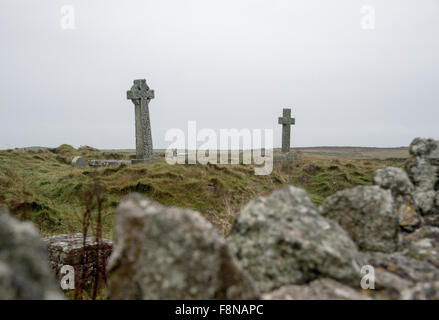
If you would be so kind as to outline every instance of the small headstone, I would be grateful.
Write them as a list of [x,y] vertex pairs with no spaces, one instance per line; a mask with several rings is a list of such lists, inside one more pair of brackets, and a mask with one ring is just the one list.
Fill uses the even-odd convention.
[[81,156],[75,156],[72,161],[72,166],[77,167],[83,167],[87,165],[87,162],[85,158]]

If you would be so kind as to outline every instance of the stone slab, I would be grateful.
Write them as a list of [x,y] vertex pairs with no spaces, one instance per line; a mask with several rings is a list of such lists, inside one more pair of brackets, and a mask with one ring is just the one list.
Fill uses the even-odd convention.
[[120,164],[131,164],[131,160],[89,160],[88,163],[89,166],[94,167],[101,167],[116,166]]

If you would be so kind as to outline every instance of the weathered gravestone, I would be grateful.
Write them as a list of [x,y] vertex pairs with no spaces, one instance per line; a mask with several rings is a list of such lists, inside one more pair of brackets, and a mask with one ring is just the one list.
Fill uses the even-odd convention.
[[278,122],[278,123],[282,125],[282,152],[287,153],[290,151],[290,137],[291,125],[295,125],[295,118],[291,118],[291,109],[287,108],[283,108],[283,117],[279,117]]
[[149,108],[148,107],[150,100],[154,98],[154,90],[150,90],[145,79],[139,79],[132,82],[134,83],[130,90],[127,91],[127,98],[133,102],[135,106],[135,121],[136,143],[136,159],[132,161],[133,163],[140,162],[144,162],[153,159],[153,149],[151,131],[149,112]]
[[72,160],[72,166],[77,167],[83,167],[87,165],[87,162],[85,158],[80,156],[75,156]]
[[149,111],[149,101],[154,98],[154,90],[150,90],[145,79],[138,79],[133,81],[133,85],[130,90],[127,91],[127,98],[133,102],[135,107],[135,122],[136,144],[136,158],[130,161],[126,160],[92,160],[88,161],[89,166],[94,167],[104,167],[122,164],[134,163],[141,163],[151,161],[153,158],[153,150],[151,130]]

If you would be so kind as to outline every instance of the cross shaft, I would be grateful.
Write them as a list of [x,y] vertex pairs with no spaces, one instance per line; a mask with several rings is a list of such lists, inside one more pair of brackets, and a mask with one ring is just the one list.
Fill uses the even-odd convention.
[[133,85],[130,90],[127,91],[127,99],[131,100],[135,106],[135,121],[136,143],[136,160],[148,160],[153,158],[153,150],[149,110],[149,101],[154,98],[154,90],[150,90],[144,79],[133,80]]
[[290,146],[291,144],[290,139],[291,125],[295,125],[295,118],[291,118],[291,109],[287,108],[283,108],[283,117],[279,117],[278,119],[278,123],[282,125],[282,152],[287,153],[290,151]]

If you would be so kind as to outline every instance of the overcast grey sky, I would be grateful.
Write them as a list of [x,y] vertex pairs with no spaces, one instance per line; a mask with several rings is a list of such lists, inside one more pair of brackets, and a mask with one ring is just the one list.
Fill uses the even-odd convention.
[[[126,90],[130,88],[133,79],[144,77],[157,96],[150,104],[154,148],[164,148],[168,144],[164,139],[166,130],[172,128],[186,129],[188,120],[196,120],[199,128],[247,128],[274,129],[274,146],[281,146],[281,126],[276,123],[283,107],[291,106],[296,120],[292,133],[293,146],[341,145],[364,146],[407,146],[415,136],[439,138],[439,0],[390,0],[368,1],[346,0],[145,0],[0,0],[0,149],[35,145],[54,146],[66,143],[76,146],[87,145],[102,148],[134,148],[134,106],[126,97]],[[62,5],[73,5],[76,29],[64,30],[60,27]],[[362,16],[361,9],[365,4],[375,7],[375,30],[364,30],[361,26]]]

